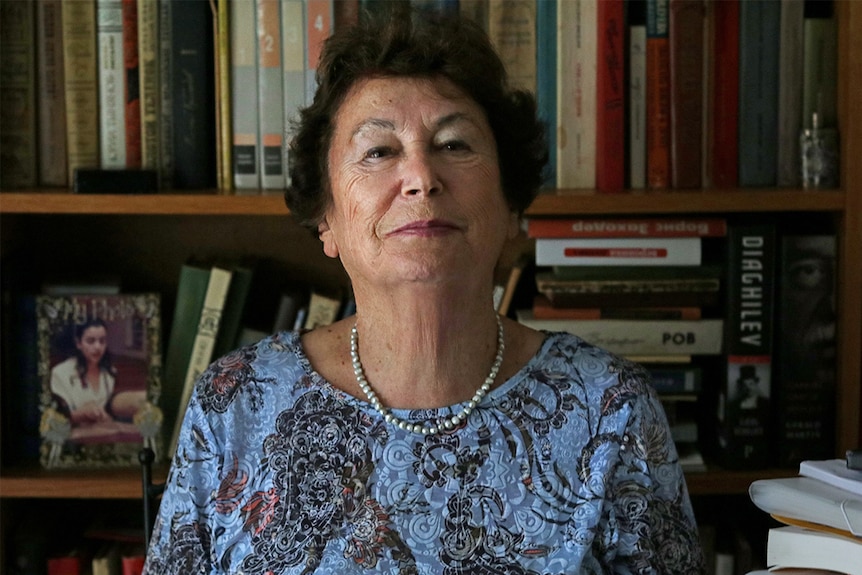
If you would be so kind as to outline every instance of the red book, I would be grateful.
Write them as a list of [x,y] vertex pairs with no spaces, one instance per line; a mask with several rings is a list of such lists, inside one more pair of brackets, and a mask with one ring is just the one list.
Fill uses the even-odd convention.
[[703,0],[670,0],[670,29],[669,33],[670,53],[670,84],[671,184],[672,188],[696,189],[701,187],[702,181],[703,94],[704,90],[703,74],[705,6]]
[[625,173],[624,106],[625,97],[624,82],[623,57],[625,25],[623,0],[602,0],[598,4],[597,89],[596,112],[596,185],[598,190],[604,192],[615,192],[623,190]]
[[701,237],[635,238],[539,238],[535,240],[535,264],[540,265],[552,265],[643,266],[689,265],[698,267],[701,263]]
[[143,554],[136,554],[134,555],[124,555],[121,560],[122,571],[122,575],[142,575],[145,561],[145,558]]
[[122,0],[123,28],[123,49],[125,72],[125,116],[126,138],[126,168],[141,168],[142,159],[141,122],[139,75],[138,33],[137,12],[137,0]]
[[712,169],[711,180],[714,187],[721,188],[732,188],[738,186],[738,125],[739,103],[739,0],[724,0],[714,3],[714,36],[713,41],[715,57],[714,61],[713,86],[712,132],[709,136],[709,143]]
[[669,0],[647,0],[647,126],[646,130],[647,146],[647,187],[653,189],[669,188],[670,184],[670,65],[669,42]]
[[527,220],[527,235],[531,238],[572,238],[631,237],[721,237],[726,235],[727,227],[726,220],[719,218],[653,218],[637,219],[627,218],[613,219],[595,218],[591,219],[577,218],[534,219]]
[[577,319],[586,320],[609,319],[675,319],[688,320],[701,319],[702,315],[701,308],[690,306],[670,307],[664,306],[619,308],[581,307],[555,307],[546,296],[540,294],[535,296],[533,304],[533,316],[537,319]]
[[82,571],[81,558],[74,555],[70,556],[51,558],[47,559],[47,575],[79,575]]

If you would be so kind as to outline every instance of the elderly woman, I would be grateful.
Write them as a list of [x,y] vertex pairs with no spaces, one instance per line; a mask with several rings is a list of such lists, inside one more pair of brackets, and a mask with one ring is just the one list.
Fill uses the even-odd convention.
[[292,184],[285,197],[294,216],[319,234],[325,254],[341,260],[355,288],[356,316],[304,333],[280,333],[217,360],[198,382],[187,413],[148,556],[146,573],[328,573],[456,574],[699,573],[703,569],[694,516],[663,411],[641,368],[569,334],[537,332],[495,314],[492,302],[493,271],[506,242],[518,232],[519,216],[536,195],[546,154],[532,96],[508,89],[504,69],[483,31],[469,22],[400,16],[339,31],[327,41],[318,72],[319,85],[313,104],[304,111],[290,150]]

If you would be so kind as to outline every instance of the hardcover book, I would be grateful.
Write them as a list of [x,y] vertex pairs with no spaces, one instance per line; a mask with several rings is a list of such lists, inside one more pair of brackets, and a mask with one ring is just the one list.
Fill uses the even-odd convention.
[[777,404],[777,449],[778,463],[783,466],[794,466],[804,459],[826,459],[835,453],[835,415],[836,355],[835,267],[837,247],[835,235],[788,235],[781,238],[780,255],[781,281],[778,286],[778,335],[776,341],[777,371],[775,381],[775,397]]
[[556,116],[557,188],[594,189],[596,182],[596,102],[598,26],[597,22],[598,0],[559,0],[557,4],[557,80]]
[[535,240],[536,265],[579,265],[602,266],[651,266],[684,265],[697,266],[701,264],[701,237],[648,238],[639,237],[635,238],[539,238]]
[[506,68],[511,86],[535,93],[537,85],[537,17],[538,3],[533,0],[509,0],[505,2],[490,2],[488,6],[488,33],[496,50],[500,56]]
[[862,575],[862,540],[856,539],[812,529],[807,529],[794,526],[772,527],[768,533],[766,560],[768,564],[777,568],[793,568],[822,569],[847,575]]
[[123,55],[124,69],[123,82],[125,134],[126,168],[140,168],[142,152],[141,147],[141,119],[140,76],[140,65],[138,43],[138,11],[137,4],[139,0],[122,0],[123,30]]
[[726,235],[727,227],[726,220],[722,218],[684,218],[529,218],[526,223],[527,227],[527,236],[531,238],[592,238],[627,237],[721,237]]
[[667,355],[716,355],[722,353],[723,319],[683,320],[551,320],[540,320],[535,318],[531,310],[518,310],[516,314],[519,322],[536,330],[562,331],[577,335],[592,344],[622,356]]
[[172,107],[173,135],[173,187],[177,189],[210,189],[216,186],[216,133],[213,16],[208,2],[198,1],[171,2],[171,56],[173,103]]
[[669,0],[670,23],[669,27],[670,77],[670,120],[671,184],[673,188],[693,189],[700,188],[702,180],[703,100],[704,88],[703,76],[705,4],[702,0]]
[[[258,132],[261,145],[261,188],[282,191],[285,187],[285,175],[282,159],[282,142],[284,135],[284,108],[282,62],[280,0],[256,0],[256,16],[258,72],[258,122]],[[238,102],[237,107],[248,107],[247,101]]]
[[67,182],[66,114],[64,96],[65,85],[64,76],[62,27],[61,15],[62,11],[61,0],[44,0],[36,3],[37,31],[37,63],[36,68],[37,80],[38,118],[38,180],[40,186],[65,187]]
[[0,159],[0,188],[4,189],[36,186],[37,178],[37,156],[36,73],[34,64],[36,59],[34,18],[35,10],[32,2],[1,2],[0,7],[0,48],[2,55],[0,67],[0,145],[2,152]]
[[780,11],[780,2],[754,1],[744,1],[740,3],[739,22],[739,186],[766,187],[775,186],[777,167],[777,145],[778,129],[777,120]]
[[35,296],[38,345],[38,373],[42,382],[40,431],[42,439],[40,461],[46,468],[79,467],[139,466],[138,454],[143,444],[157,451],[160,445],[161,411],[157,406],[160,393],[161,374],[160,319],[160,296],[154,293],[138,294],[49,296]]
[[632,189],[643,189],[646,185],[646,93],[647,88],[646,61],[647,42],[646,23],[646,0],[629,0],[627,6],[628,28],[628,107],[627,117],[628,167],[628,186]]
[[771,450],[773,373],[773,331],[774,289],[776,258],[776,231],[773,223],[739,223],[731,226],[728,232],[726,308],[725,377],[718,396],[718,453],[725,466],[752,468],[770,465],[775,459]]
[[712,42],[714,54],[722,56],[714,58],[714,67],[712,71],[712,104],[710,125],[712,129],[708,139],[710,172],[708,177],[715,188],[732,188],[738,185],[738,160],[739,76],[739,18],[740,0],[723,0],[711,3],[713,19],[713,33]]
[[138,0],[138,43],[141,132],[141,168],[159,170],[160,160],[159,146],[160,136],[159,114],[160,100],[160,92],[158,66],[159,0]]
[[669,0],[647,0],[647,180],[647,188],[660,189],[669,187],[671,183],[671,163],[670,148],[671,144],[670,95],[669,12]]
[[67,166],[68,172],[67,181],[72,183],[76,168],[93,168],[99,166],[99,95],[96,4],[85,0],[63,0],[62,11],[65,94],[66,112],[66,135],[68,158]]
[[549,158],[544,173],[544,189],[555,189],[557,185],[557,166],[556,131],[552,128],[557,126],[556,83],[557,59],[557,0],[545,0],[537,3],[536,12],[536,43],[537,58],[536,81],[537,85],[536,92],[538,115],[548,128],[545,135],[547,144]]
[[[302,0],[281,0],[281,16],[283,99],[283,114],[285,126],[288,127],[298,120],[298,112],[305,104],[305,29]],[[289,150],[285,150],[281,155],[285,181],[289,184]],[[343,6],[350,2],[340,1],[338,5]],[[356,16],[358,18],[358,6]]]
[[233,138],[233,183],[237,194],[256,193],[260,186],[260,148],[258,134],[258,123],[259,107],[247,103],[258,101],[258,75],[255,13],[255,5],[253,1],[230,2],[231,54],[231,74]]
[[596,189],[601,192],[618,192],[623,190],[625,182],[625,132],[624,119],[625,115],[624,48],[625,25],[623,0],[601,0],[598,4],[597,16],[598,32],[597,60],[596,133]]
[[123,6],[121,0],[97,0],[98,48],[98,74],[100,149],[100,166],[105,169],[126,167],[126,136],[125,75],[123,29]]

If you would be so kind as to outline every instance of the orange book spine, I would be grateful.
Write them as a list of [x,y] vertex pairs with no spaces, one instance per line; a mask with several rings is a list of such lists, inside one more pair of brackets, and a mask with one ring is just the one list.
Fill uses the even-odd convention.
[[648,188],[657,189],[669,187],[671,171],[670,140],[670,57],[668,0],[648,0],[647,5],[647,181]]

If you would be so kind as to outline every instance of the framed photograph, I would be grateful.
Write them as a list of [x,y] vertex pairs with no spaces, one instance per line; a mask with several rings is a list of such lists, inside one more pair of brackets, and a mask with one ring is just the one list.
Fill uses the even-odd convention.
[[46,468],[139,466],[138,453],[145,444],[157,451],[160,443],[161,412],[157,404],[161,386],[160,297],[155,293],[140,294],[36,296],[36,327],[38,347],[38,373],[41,381],[40,462]]

